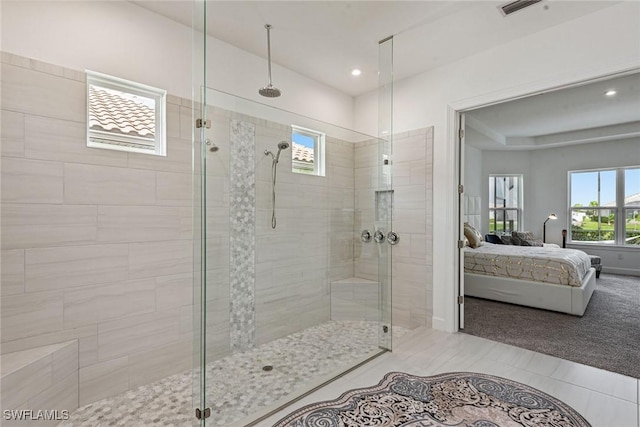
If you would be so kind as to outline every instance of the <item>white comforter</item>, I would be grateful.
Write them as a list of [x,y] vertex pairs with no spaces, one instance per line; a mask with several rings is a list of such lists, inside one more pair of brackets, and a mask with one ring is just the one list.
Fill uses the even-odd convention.
[[493,244],[485,242],[482,246],[474,249],[467,247],[464,252],[464,264],[466,273],[481,274],[573,286],[581,286],[583,277],[589,270],[591,265],[589,256],[584,252],[579,250],[548,247],[539,247],[504,245]]

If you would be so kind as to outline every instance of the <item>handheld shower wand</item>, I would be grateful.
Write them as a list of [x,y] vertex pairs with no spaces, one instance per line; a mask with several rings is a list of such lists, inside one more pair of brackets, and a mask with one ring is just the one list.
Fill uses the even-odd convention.
[[277,145],[278,149],[276,156],[269,150],[265,150],[264,153],[266,155],[270,155],[272,158],[272,219],[271,223],[272,229],[276,229],[275,203],[276,199],[275,187],[276,183],[277,163],[278,165],[280,155],[282,151],[290,147],[289,143],[285,141],[282,141]]

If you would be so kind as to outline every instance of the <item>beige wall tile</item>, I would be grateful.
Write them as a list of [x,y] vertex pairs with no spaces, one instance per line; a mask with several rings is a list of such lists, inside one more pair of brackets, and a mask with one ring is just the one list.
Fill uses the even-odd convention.
[[166,129],[168,138],[180,138],[180,107],[179,100],[172,96],[173,95],[168,95],[166,105],[166,120],[167,124]]
[[79,405],[82,406],[110,396],[116,395],[129,389],[128,372],[128,357],[125,356],[117,359],[111,360],[79,369]]
[[9,341],[51,332],[62,330],[62,292],[38,292],[25,294],[8,296],[3,296],[1,305],[2,309],[1,315],[2,321],[2,342]]
[[24,156],[24,138],[25,118],[24,114],[6,110],[1,110],[1,122],[0,137],[1,153],[3,156],[22,157]]
[[71,204],[98,204],[121,205],[148,205],[155,204],[156,184],[155,172],[135,169],[66,163],[64,167],[64,202]]
[[2,203],[63,203],[63,169],[61,163],[7,157],[3,157],[1,162],[2,168]]
[[127,153],[118,151],[87,147],[86,122],[81,122],[29,115],[27,119],[29,124],[25,130],[25,157],[36,159],[53,160],[77,163],[127,167]]
[[191,206],[193,197],[192,186],[193,176],[188,173],[157,172],[157,178],[156,199],[158,205],[169,206]]
[[97,206],[27,204],[5,204],[2,213],[3,218],[2,225],[2,247],[6,249],[19,248],[32,248],[50,246],[61,246],[95,243],[97,234]]
[[133,354],[129,358],[129,375],[130,387],[135,387],[149,383],[166,377],[175,374],[190,370],[192,368],[193,352],[193,343],[190,341],[180,341]]
[[175,274],[191,272],[193,267],[193,259],[192,255],[193,249],[191,240],[177,240],[175,241],[152,242],[146,243],[133,243],[129,245],[129,273],[131,278],[155,277]]
[[155,279],[132,280],[95,286],[90,286],[66,290],[64,294],[64,329],[74,328],[137,314],[149,313],[155,310]]
[[426,191],[424,185],[395,186],[394,191],[394,208],[398,211],[409,209],[420,209],[423,213],[426,208]]
[[1,253],[1,284],[0,295],[3,297],[10,295],[19,294],[23,293],[25,289],[24,280],[24,250],[19,249],[17,250],[3,250]]
[[103,245],[77,246],[34,249],[26,250],[25,266],[26,288],[27,292],[35,292],[43,290],[59,289],[113,282],[127,279],[128,261],[128,249],[126,244],[105,244]]
[[4,109],[37,115],[81,122],[85,122],[86,112],[86,84],[76,81],[2,63],[2,87],[3,91],[2,98]]
[[98,206],[98,242],[137,242],[152,241],[175,240],[180,238],[182,233],[182,224],[179,207],[144,206]]
[[179,340],[180,335],[181,317],[179,308],[157,312],[132,316],[116,320],[104,322],[98,325],[98,357],[100,361],[108,360],[146,350],[155,347],[171,343]]
[[155,279],[156,304],[158,310],[161,310],[193,304],[193,272],[167,276],[157,277]]
[[190,141],[191,135],[188,140],[184,140],[171,138],[167,139],[167,156],[159,156],[136,153],[128,153],[128,163],[130,168],[144,169],[168,172],[189,173],[192,168],[192,146]]

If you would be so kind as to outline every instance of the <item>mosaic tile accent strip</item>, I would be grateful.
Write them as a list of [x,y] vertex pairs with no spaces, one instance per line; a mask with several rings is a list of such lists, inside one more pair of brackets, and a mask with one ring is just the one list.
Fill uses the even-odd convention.
[[[213,411],[207,425],[228,426],[285,397],[291,393],[306,387],[308,382],[352,365],[356,361],[378,351],[378,322],[330,321],[249,350],[232,355],[210,363],[206,366],[207,392],[207,402]],[[188,426],[195,425],[192,400],[192,372],[188,371],[174,375],[116,396],[104,399],[79,408],[70,415],[70,419],[58,425],[62,427],[128,426]],[[393,327],[393,338],[400,337],[410,330],[399,327]],[[274,368],[267,372],[261,368],[267,364]]]
[[255,346],[256,339],[255,308],[255,251],[256,247],[255,236],[255,125],[251,123],[231,119],[230,130],[230,345],[233,352],[246,350]]

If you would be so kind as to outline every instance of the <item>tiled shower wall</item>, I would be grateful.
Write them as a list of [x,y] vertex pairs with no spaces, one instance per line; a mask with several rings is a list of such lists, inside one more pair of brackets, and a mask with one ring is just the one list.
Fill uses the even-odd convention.
[[[169,96],[167,107],[168,157],[86,148],[85,73],[2,53],[2,353],[7,353],[74,339],[79,339],[80,406],[192,367],[192,279],[191,136],[193,119],[191,101]],[[377,265],[359,243],[359,231],[373,214],[377,144],[344,142],[327,136],[326,178],[292,173],[290,148],[281,155],[276,186],[277,228],[271,229],[271,158],[264,155],[265,148],[275,152],[278,141],[290,141],[290,126],[214,109],[209,137],[219,151],[206,151],[208,356],[214,359],[230,353],[230,215],[230,120],[252,124],[255,134],[255,282],[253,300],[255,311],[255,344],[261,344],[330,319],[329,282],[356,276],[377,280]],[[397,136],[394,142],[395,230],[401,234],[401,243],[394,248],[394,319],[398,325],[413,327],[430,320],[430,271],[430,178],[432,133],[427,130]]]
[[[227,334],[229,313],[233,319],[253,308],[255,319],[255,333],[253,337],[239,336],[238,341],[254,340],[254,344],[261,344],[323,322],[330,319],[329,281],[353,276],[353,215],[354,209],[353,144],[327,136],[326,145],[326,176],[322,177],[293,173],[291,167],[291,148],[282,152],[277,168],[276,197],[277,228],[271,229],[272,183],[271,173],[272,157],[264,154],[265,149],[277,153],[277,144],[281,141],[291,142],[291,126],[215,108],[209,110],[208,116],[212,118],[212,127],[207,136],[219,150],[207,153],[207,216],[210,220],[207,227],[209,275],[217,284],[207,287],[210,293],[229,299],[229,268],[236,270],[242,260],[229,257],[229,242],[255,232],[255,285],[232,305],[232,314],[221,302],[220,306],[212,305],[208,312],[209,334]],[[231,166],[234,138],[230,131],[232,122],[253,129],[253,153],[256,164],[243,167]],[[233,222],[239,223],[229,231],[229,203],[243,205],[243,200],[252,198],[251,184],[243,178],[253,176],[255,188],[255,217],[248,212],[239,219],[232,217]],[[229,173],[236,182],[242,176],[243,184],[229,183]]]
[[[400,242],[392,248],[392,279],[393,283],[392,310],[394,324],[409,328],[413,328],[424,325],[430,326],[432,314],[432,191],[432,165],[433,127],[394,135],[392,149],[393,226],[393,230],[400,234]],[[356,204],[355,227],[357,237],[355,241],[355,276],[377,281],[377,246],[374,242],[362,243],[359,239],[359,232],[364,229],[375,230],[374,208],[375,204],[375,191],[379,186],[378,147],[374,140],[355,144],[355,184]]]
[[7,353],[73,339],[79,339],[79,405],[121,392],[191,367],[192,355],[192,304],[191,101],[169,96],[167,106],[168,155],[164,157],[90,148],[86,147],[86,94],[84,73],[8,54],[2,53],[2,352]]

